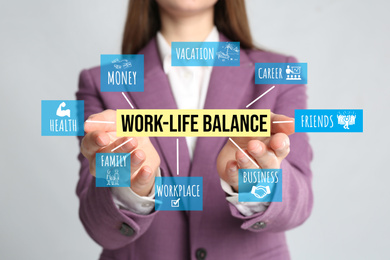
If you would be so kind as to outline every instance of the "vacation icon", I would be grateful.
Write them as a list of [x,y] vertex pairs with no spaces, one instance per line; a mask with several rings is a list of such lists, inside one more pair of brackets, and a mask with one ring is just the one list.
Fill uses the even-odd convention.
[[115,65],[112,65],[117,69],[126,69],[130,67],[132,67],[132,66],[131,62],[126,59],[121,60],[117,59],[116,59],[111,62]]
[[337,115],[338,120],[338,124],[343,125],[344,129],[349,129],[349,126],[355,124],[356,116],[357,115],[351,114],[345,114],[345,111],[344,114],[341,114]]
[[287,64],[286,72],[287,76],[286,80],[301,80],[301,66],[291,66],[291,69],[289,64],[288,66]]
[[269,186],[264,186],[258,185],[260,186],[253,186],[251,192],[255,197],[261,199],[265,197],[267,195],[271,193]]
[[56,112],[56,115],[60,117],[66,117],[64,116],[70,117],[70,109],[62,110],[62,107],[63,109],[66,105],[65,101],[64,103],[63,101],[59,106]]
[[[226,53],[222,52],[224,51],[219,51],[216,53],[217,57],[223,61],[230,60],[236,60],[238,59],[233,57],[238,54],[239,54],[239,50],[240,51],[238,47],[234,47],[233,44],[229,43],[227,43],[226,46],[221,47],[225,49],[226,49]],[[231,50],[232,51],[229,56],[229,50]]]

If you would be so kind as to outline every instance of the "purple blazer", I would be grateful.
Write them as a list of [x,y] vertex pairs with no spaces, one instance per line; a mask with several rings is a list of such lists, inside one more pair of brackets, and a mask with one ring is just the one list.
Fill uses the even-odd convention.
[[[291,145],[291,152],[281,165],[283,172],[283,202],[272,202],[266,211],[247,217],[240,214],[238,210],[225,199],[226,195],[222,189],[216,167],[216,159],[220,150],[227,141],[227,137],[198,137],[192,163],[189,156],[185,137],[180,138],[180,176],[203,176],[203,211],[159,211],[146,215],[139,215],[126,210],[118,209],[114,203],[109,188],[95,188],[95,178],[89,174],[88,161],[80,153],[79,158],[81,164],[80,177],[77,187],[77,194],[80,200],[79,216],[87,232],[103,249],[100,259],[141,260],[228,259],[262,259],[269,260],[290,258],[285,236],[285,231],[302,224],[310,214],[313,204],[310,163],[313,155],[305,133],[295,133],[290,137]],[[254,85],[255,62],[296,62],[295,58],[258,50],[241,50],[240,67],[213,67],[204,109],[242,109],[269,88],[271,85]],[[177,109],[166,74],[163,71],[155,38],[139,53],[144,55],[145,72],[144,92],[126,93],[135,108],[150,109]],[[100,67],[81,71],[77,100],[85,100],[85,118],[92,114],[108,109],[129,109],[130,107],[120,92],[100,92]],[[253,105],[253,109],[270,109],[275,113],[294,116],[294,110],[306,108],[306,87],[302,85],[279,85]],[[176,164],[175,152],[176,138],[163,137],[150,139],[160,156],[162,176],[175,176]],[[229,41],[224,36],[220,35],[220,41]]]

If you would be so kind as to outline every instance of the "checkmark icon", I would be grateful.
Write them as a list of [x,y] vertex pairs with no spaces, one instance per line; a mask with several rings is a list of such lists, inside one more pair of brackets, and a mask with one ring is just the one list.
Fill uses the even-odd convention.
[[178,200],[171,200],[171,207],[179,207],[179,202],[180,198],[176,199]]

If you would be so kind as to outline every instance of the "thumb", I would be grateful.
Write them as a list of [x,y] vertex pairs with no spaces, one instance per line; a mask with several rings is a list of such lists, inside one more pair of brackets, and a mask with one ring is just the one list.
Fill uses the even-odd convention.
[[221,179],[223,180],[227,183],[237,192],[238,192],[238,165],[236,161],[235,160],[231,160],[226,163],[226,167],[222,173],[220,175]]
[[151,167],[147,166],[143,166],[136,174],[132,179],[131,182],[131,188],[134,192],[140,196],[148,196],[150,193],[154,184],[154,179],[155,175],[152,171]]

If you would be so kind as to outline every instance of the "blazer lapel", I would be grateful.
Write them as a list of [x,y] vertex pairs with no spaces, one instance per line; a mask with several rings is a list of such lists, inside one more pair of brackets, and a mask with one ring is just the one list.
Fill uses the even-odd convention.
[[[134,106],[135,109],[177,109],[177,105],[173,96],[168,78],[163,70],[155,37],[139,54],[144,54],[144,92],[127,92],[126,94]],[[152,137],[151,140],[153,144],[159,146],[161,160],[166,162],[167,171],[171,173],[171,175],[176,176],[177,169],[176,150],[176,139],[179,138],[179,150],[180,154],[179,159],[179,170],[180,176],[187,176],[190,168],[190,159],[185,137]],[[168,175],[164,170],[162,174]]]

